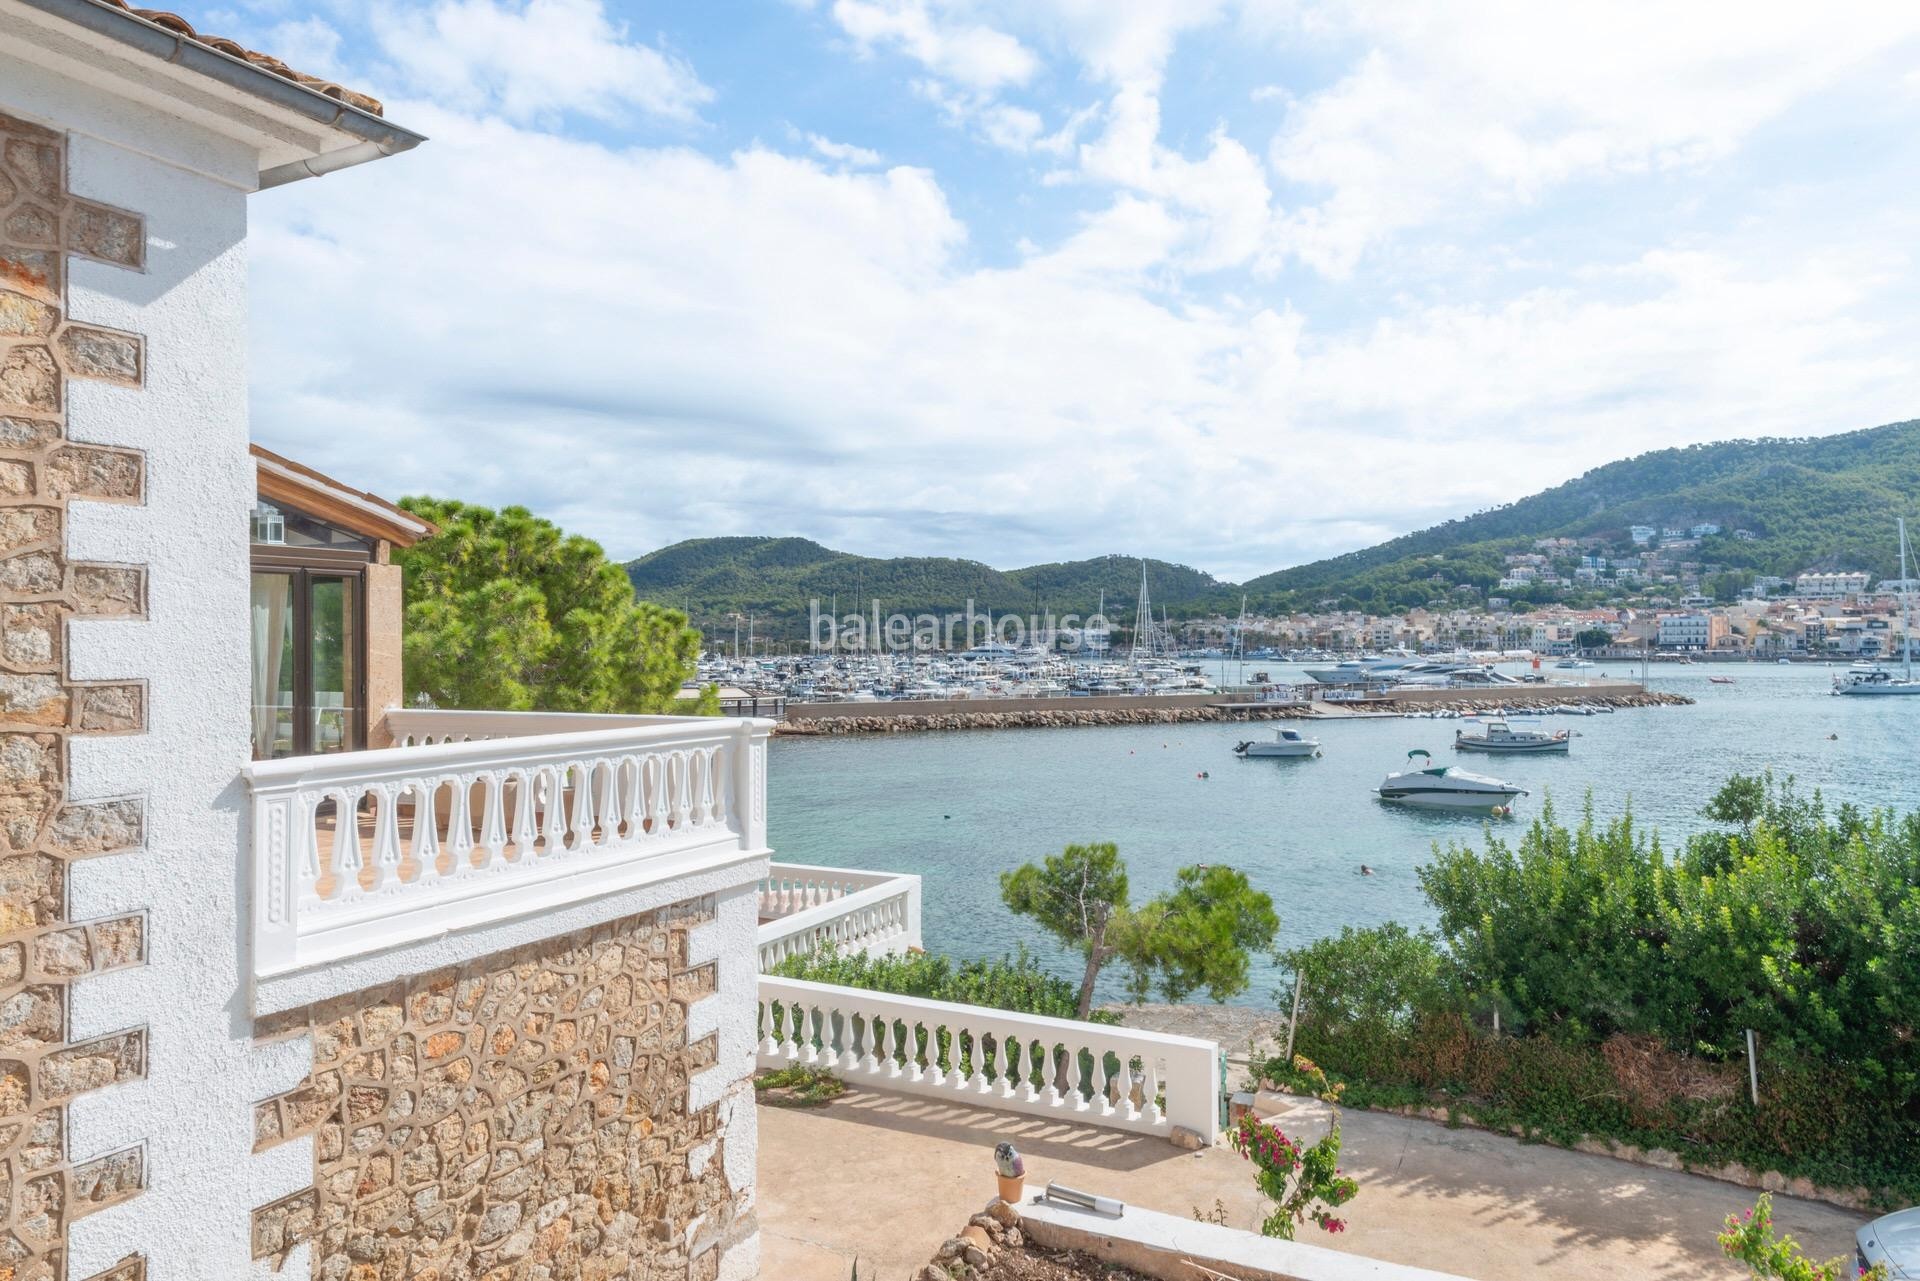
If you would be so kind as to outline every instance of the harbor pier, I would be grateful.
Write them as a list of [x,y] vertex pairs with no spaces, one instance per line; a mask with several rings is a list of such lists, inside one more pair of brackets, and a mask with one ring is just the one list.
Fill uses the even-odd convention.
[[789,702],[776,732],[785,735],[887,733],[986,728],[1022,728],[1313,719],[1408,715],[1448,710],[1464,714],[1516,712],[1570,704],[1587,704],[1618,708],[1690,704],[1693,700],[1679,695],[1649,691],[1636,681],[1598,681],[1580,685],[1530,684],[1499,687],[1392,689],[1352,692],[1331,686],[1280,686],[1265,690],[1176,694],[997,699],[986,698],[815,703]]

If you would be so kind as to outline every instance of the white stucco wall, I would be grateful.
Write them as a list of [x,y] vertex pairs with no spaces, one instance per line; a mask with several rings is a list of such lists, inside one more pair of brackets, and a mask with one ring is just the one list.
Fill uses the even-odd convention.
[[254,1201],[248,1101],[260,1092],[241,1002],[237,877],[249,695],[246,513],[252,502],[252,473],[246,450],[245,188],[255,173],[252,153],[36,68],[0,63],[0,109],[70,133],[70,186],[74,193],[141,213],[150,236],[145,273],[70,259],[69,319],[144,335],[149,382],[139,390],[77,380],[67,385],[70,439],[142,449],[147,457],[147,499],[139,507],[73,502],[67,523],[70,558],[147,565],[148,618],[76,620],[68,633],[73,678],[147,681],[148,731],[132,736],[72,740],[70,800],[140,797],[146,814],[144,848],[71,865],[70,912],[79,921],[143,910],[149,915],[146,967],[77,980],[70,990],[70,1035],[75,1041],[144,1025],[148,1030],[147,1078],[77,1097],[69,1106],[68,1149],[75,1163],[139,1143],[146,1146],[147,1191],[70,1226],[68,1274],[82,1279],[134,1252],[148,1256],[152,1278],[245,1275],[247,1209]]

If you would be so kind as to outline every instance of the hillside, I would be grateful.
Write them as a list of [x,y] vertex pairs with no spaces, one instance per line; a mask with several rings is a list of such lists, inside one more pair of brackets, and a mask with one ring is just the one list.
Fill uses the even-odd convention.
[[[1502,576],[1504,557],[1546,537],[1603,539],[1611,554],[1631,551],[1628,527],[1721,526],[1684,558],[1721,567],[1735,580],[1757,574],[1787,576],[1809,568],[1865,569],[1878,578],[1896,574],[1893,516],[1920,517],[1920,420],[1825,437],[1735,441],[1658,451],[1601,467],[1538,494],[1351,553],[1278,571],[1236,586],[1186,566],[1150,560],[1152,600],[1178,616],[1236,610],[1243,592],[1263,611],[1309,608],[1329,599],[1387,612],[1444,599],[1463,586],[1490,593]],[[942,614],[963,609],[968,600],[993,611],[1087,613],[1104,593],[1114,619],[1130,618],[1139,579],[1139,559],[1120,555],[1000,571],[981,562],[947,558],[874,558],[839,552],[800,538],[731,537],[688,540],[654,552],[626,566],[640,597],[689,607],[696,623],[713,630],[731,626],[730,615],[753,613],[765,629],[798,636],[811,599],[847,612],[877,597],[887,612]]]
[[[1658,451],[1595,469],[1569,482],[1504,506],[1403,536],[1370,548],[1261,576],[1245,586],[1259,600],[1350,595],[1362,600],[1407,597],[1410,584],[1427,582],[1438,572],[1496,581],[1502,556],[1544,537],[1601,537],[1625,545],[1630,525],[1683,528],[1708,521],[1722,526],[1723,534],[1705,539],[1690,558],[1757,573],[1786,576],[1811,568],[1854,568],[1891,578],[1898,568],[1891,527],[1896,514],[1920,515],[1920,419],[1828,437],[1737,441]],[[1752,541],[1735,539],[1734,530],[1749,530]]]
[[[1138,589],[1140,564],[1137,558],[1114,556],[1002,571],[972,560],[921,557],[875,558],[839,552],[800,538],[728,537],[682,541],[628,563],[628,572],[640,597],[689,609],[695,622],[711,630],[729,615],[751,613],[785,635],[803,627],[810,601],[818,600],[823,613],[836,606],[842,614],[866,608],[876,598],[887,613],[945,614],[964,610],[970,599],[978,612],[1084,614],[1094,612],[1104,590],[1108,603],[1131,612]],[[1214,600],[1227,586],[1196,569],[1150,560],[1152,599],[1178,609]]]

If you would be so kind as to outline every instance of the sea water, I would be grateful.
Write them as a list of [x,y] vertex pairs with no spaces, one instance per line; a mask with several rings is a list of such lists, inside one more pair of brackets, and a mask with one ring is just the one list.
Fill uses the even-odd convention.
[[[1514,723],[1575,733],[1567,756],[1507,756],[1456,752],[1450,744],[1461,720],[1398,718],[964,731],[779,739],[772,745],[769,784],[770,838],[778,861],[913,872],[924,880],[923,934],[927,948],[961,958],[998,957],[1023,943],[1057,973],[1078,979],[1078,961],[999,903],[999,873],[1075,842],[1113,841],[1126,860],[1136,901],[1170,884],[1175,868],[1196,863],[1235,865],[1272,896],[1281,918],[1281,947],[1388,920],[1426,926],[1435,916],[1419,889],[1417,870],[1437,843],[1482,841],[1488,819],[1405,809],[1380,803],[1371,792],[1414,748],[1527,788],[1514,820],[1493,820],[1494,831],[1515,840],[1549,798],[1564,820],[1575,820],[1588,797],[1602,819],[1626,809],[1671,845],[1707,825],[1699,810],[1728,774],[1768,770],[1829,801],[1920,809],[1920,698],[1841,698],[1828,694],[1838,667],[1742,664],[1652,665],[1650,688],[1692,696],[1695,705],[1620,710],[1610,715],[1513,717]],[[1236,742],[1270,735],[1279,724],[1298,728],[1323,742],[1320,758],[1247,760],[1234,756]],[[1264,956],[1238,1002],[1268,1004],[1286,976]],[[1577,673],[1548,670],[1550,677],[1638,677],[1637,665],[1614,660]],[[1278,682],[1304,678],[1284,664],[1262,664]]]

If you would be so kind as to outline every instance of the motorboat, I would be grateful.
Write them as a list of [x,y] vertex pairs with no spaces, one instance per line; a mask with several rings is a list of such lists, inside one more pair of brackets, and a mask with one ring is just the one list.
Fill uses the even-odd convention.
[[1408,769],[1388,775],[1375,791],[1380,800],[1411,807],[1504,815],[1509,812],[1512,801],[1527,792],[1515,785],[1450,766],[1432,766],[1430,753],[1420,749],[1408,752]]
[[1731,685],[1735,683],[1735,678],[1727,676],[1710,676],[1708,681],[1712,684],[1721,685]]
[[1456,749],[1493,753],[1526,754],[1567,753],[1570,747],[1571,733],[1564,730],[1552,732],[1511,727],[1506,720],[1487,720],[1479,733],[1470,733],[1463,729],[1457,732],[1454,744]]
[[1276,731],[1274,738],[1270,741],[1242,741],[1234,748],[1235,754],[1245,758],[1297,758],[1319,756],[1322,744],[1316,739],[1307,737],[1295,730],[1282,728]]

